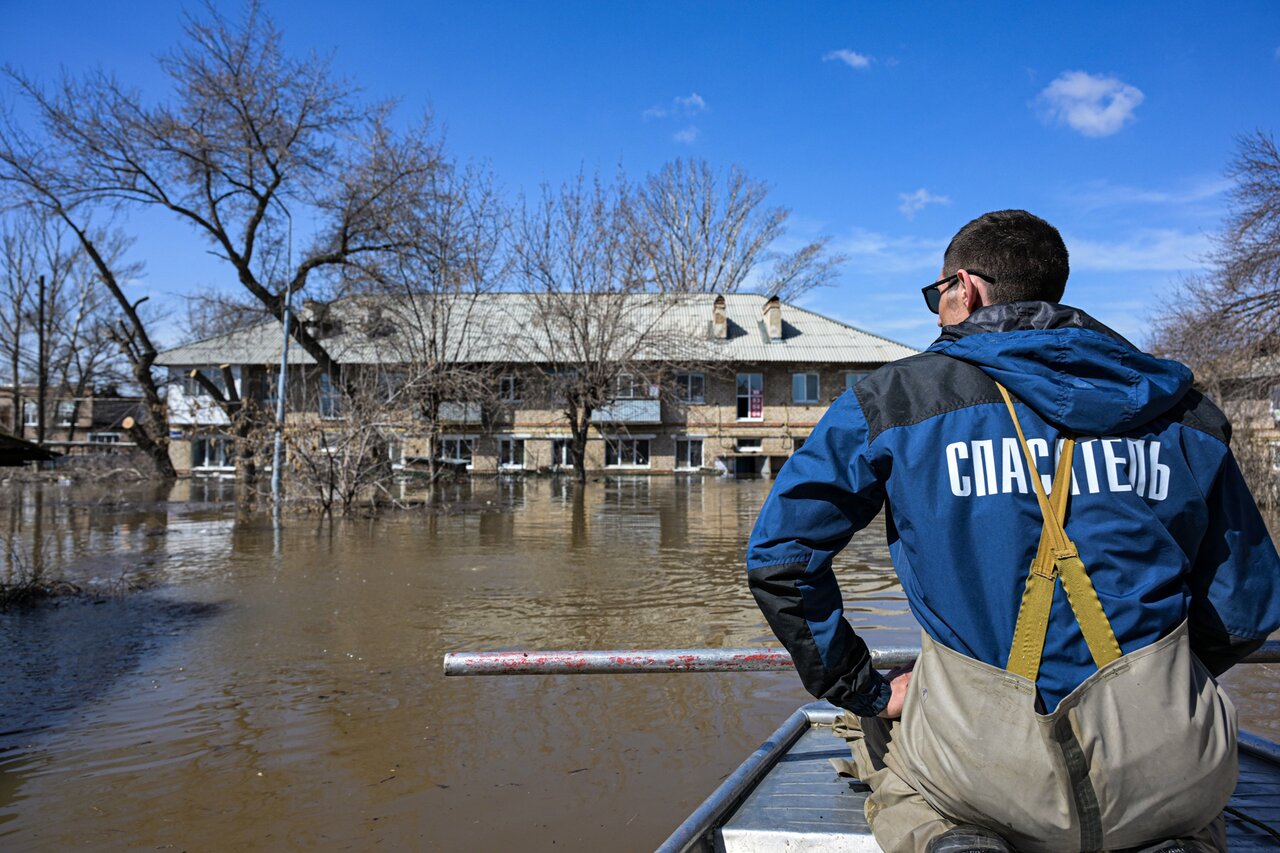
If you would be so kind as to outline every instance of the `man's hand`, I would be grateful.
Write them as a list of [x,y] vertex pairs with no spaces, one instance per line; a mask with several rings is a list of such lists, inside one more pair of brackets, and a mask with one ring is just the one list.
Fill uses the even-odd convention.
[[878,716],[885,719],[895,720],[900,718],[912,673],[913,665],[903,668],[898,668],[891,671],[886,676],[890,683],[891,693],[888,705]]

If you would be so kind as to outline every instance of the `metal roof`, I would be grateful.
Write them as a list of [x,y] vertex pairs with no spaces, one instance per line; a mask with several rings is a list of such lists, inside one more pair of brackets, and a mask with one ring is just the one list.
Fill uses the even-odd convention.
[[[771,342],[762,321],[766,297],[758,294],[726,294],[727,340],[711,337],[714,294],[576,296],[515,293],[491,293],[433,301],[428,297],[347,297],[324,308],[301,311],[304,320],[315,321],[323,310],[335,325],[333,333],[320,341],[339,364],[408,363],[427,353],[424,335],[414,333],[436,319],[440,333],[432,335],[446,359],[461,363],[519,363],[575,361],[565,317],[573,313],[574,302],[591,305],[585,324],[577,324],[615,353],[637,346],[636,361],[837,363],[851,365],[877,365],[916,354],[915,349],[790,304],[782,304],[783,337]],[[279,364],[281,339],[280,324],[273,319],[243,330],[168,349],[158,355],[157,364],[176,368],[218,364]],[[290,345],[290,362],[310,365],[315,361],[294,343]]]

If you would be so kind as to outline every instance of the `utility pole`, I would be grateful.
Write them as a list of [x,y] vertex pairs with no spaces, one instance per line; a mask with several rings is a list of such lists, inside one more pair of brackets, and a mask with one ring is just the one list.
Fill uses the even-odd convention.
[[47,360],[47,334],[45,317],[46,311],[46,280],[44,275],[40,275],[38,279],[37,332],[38,361],[37,370],[37,444],[43,446],[45,440],[48,367]]
[[282,345],[280,371],[277,380],[277,394],[275,418],[271,490],[272,500],[273,528],[278,531],[281,527],[283,449],[283,434],[286,414],[288,359],[292,305],[291,277],[293,273],[292,262],[292,217],[287,208],[276,198],[277,203],[286,216],[288,224],[288,240],[282,330]]

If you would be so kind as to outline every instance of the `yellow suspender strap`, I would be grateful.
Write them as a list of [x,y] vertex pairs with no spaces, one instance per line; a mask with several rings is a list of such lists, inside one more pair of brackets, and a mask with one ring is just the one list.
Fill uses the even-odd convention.
[[1063,527],[1071,485],[1071,468],[1075,444],[1074,438],[1065,437],[1052,483],[1052,504],[1044,488],[1008,391],[997,383],[1014,425],[1028,466],[1028,474],[1042,514],[1043,522],[1038,549],[1030,569],[1006,669],[1034,681],[1038,675],[1053,597],[1056,579],[1060,577],[1077,621],[1095,663],[1099,668],[1121,656],[1121,650],[1100,601],[1074,544],[1067,536]]

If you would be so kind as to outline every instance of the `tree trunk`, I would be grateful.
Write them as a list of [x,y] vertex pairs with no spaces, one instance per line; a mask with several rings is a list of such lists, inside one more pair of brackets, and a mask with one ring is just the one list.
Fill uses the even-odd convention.
[[13,411],[12,419],[13,423],[13,435],[19,438],[24,438],[24,425],[25,419],[23,409],[23,400],[21,392],[20,372],[19,368],[20,354],[16,339],[11,350],[11,364]]
[[585,406],[577,413],[570,413],[572,440],[571,450],[573,456],[574,478],[579,483],[584,485],[587,481],[587,477],[585,465],[585,456],[590,427],[591,407]]

